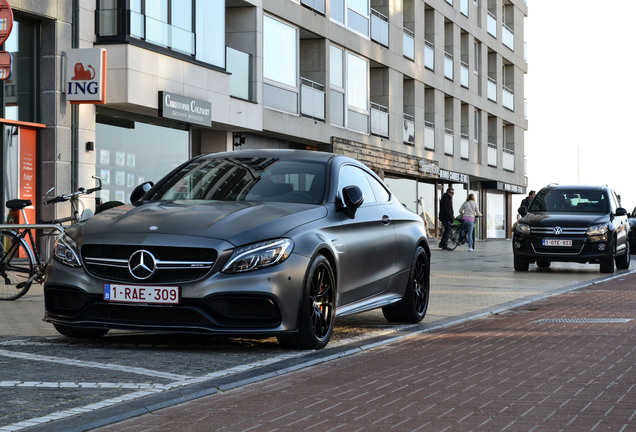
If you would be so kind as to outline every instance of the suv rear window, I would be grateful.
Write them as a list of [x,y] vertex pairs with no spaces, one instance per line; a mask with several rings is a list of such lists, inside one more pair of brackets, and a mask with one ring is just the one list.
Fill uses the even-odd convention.
[[532,202],[529,209],[530,212],[539,212],[546,211],[550,212],[587,213],[608,213],[608,198],[604,192],[597,190],[588,190],[574,191],[570,190],[548,189],[550,190],[540,191]]

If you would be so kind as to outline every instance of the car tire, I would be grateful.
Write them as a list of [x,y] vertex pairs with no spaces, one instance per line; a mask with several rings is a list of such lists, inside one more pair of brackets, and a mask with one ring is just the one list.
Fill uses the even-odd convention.
[[612,251],[606,257],[601,260],[600,265],[600,272],[603,273],[610,274],[614,273],[615,269],[615,259],[616,253],[614,243],[610,244],[609,250]]
[[74,327],[58,324],[54,324],[55,329],[61,334],[68,337],[89,338],[96,338],[101,337],[108,333],[109,329],[101,328],[84,328]]
[[529,260],[526,258],[516,255],[514,255],[514,270],[516,271],[520,271],[527,272],[529,269]]
[[336,282],[330,261],[324,255],[318,255],[311,262],[304,284],[304,289],[297,321],[298,331],[291,335],[278,336],[278,342],[285,347],[292,347],[300,349],[320,349],[326,346],[330,339],[333,332],[335,317],[335,300]]
[[430,268],[428,256],[423,247],[418,246],[414,255],[409,275],[406,291],[402,300],[395,304],[382,308],[383,316],[390,322],[397,322],[416,323],[421,321],[425,316],[428,308],[430,288]]
[[551,264],[551,262],[546,260],[538,260],[536,263],[539,268],[549,268]]
[[626,245],[626,250],[624,254],[619,256],[616,256],[615,263],[616,261],[616,267],[621,270],[624,270],[629,269],[631,261],[631,255],[630,246],[628,242]]

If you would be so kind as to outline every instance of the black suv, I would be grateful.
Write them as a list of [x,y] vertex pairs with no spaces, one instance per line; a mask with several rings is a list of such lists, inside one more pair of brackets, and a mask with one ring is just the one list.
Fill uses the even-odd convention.
[[538,267],[547,268],[554,261],[564,262],[599,263],[601,273],[614,273],[614,261],[618,269],[627,269],[630,265],[630,251],[628,239],[629,229],[627,209],[622,208],[615,192],[606,186],[560,185],[549,185],[538,192],[528,208],[522,207],[518,211],[523,217],[517,221],[514,227],[513,239],[514,269],[518,271],[527,271],[530,263],[536,262]]

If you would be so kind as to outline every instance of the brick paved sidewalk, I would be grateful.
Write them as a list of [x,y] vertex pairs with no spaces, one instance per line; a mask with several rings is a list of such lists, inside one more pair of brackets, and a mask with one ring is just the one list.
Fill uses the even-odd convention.
[[100,429],[104,431],[303,431],[401,431],[505,431],[636,431],[636,275],[632,274],[536,302],[519,309],[431,333],[424,333],[361,353],[239,388],[160,410]]

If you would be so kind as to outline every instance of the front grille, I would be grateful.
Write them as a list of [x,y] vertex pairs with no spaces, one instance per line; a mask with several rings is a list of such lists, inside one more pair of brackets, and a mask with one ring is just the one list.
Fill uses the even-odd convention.
[[55,316],[69,324],[77,321],[99,323],[105,326],[146,328],[151,327],[189,330],[207,328],[211,330],[261,328],[265,329],[279,326],[282,320],[280,311],[275,302],[266,296],[250,295],[218,295],[197,299],[185,298],[177,305],[150,305],[109,303],[104,301],[101,295],[87,293],[81,290],[55,286],[48,286],[45,290],[45,303],[48,316]]
[[[561,227],[562,233],[564,235],[585,235],[587,231],[587,227],[577,227],[575,228]],[[551,235],[555,234],[554,227],[532,227],[530,231],[534,234]]]
[[[122,245],[84,245],[82,249],[82,257],[86,270],[93,276],[113,282],[144,283],[159,283],[163,284],[192,282],[203,278],[208,274],[217,258],[217,253],[214,249],[152,246]],[[128,264],[131,255],[142,249],[151,253],[156,259],[157,268],[154,274],[148,278],[141,280],[131,274]]]

